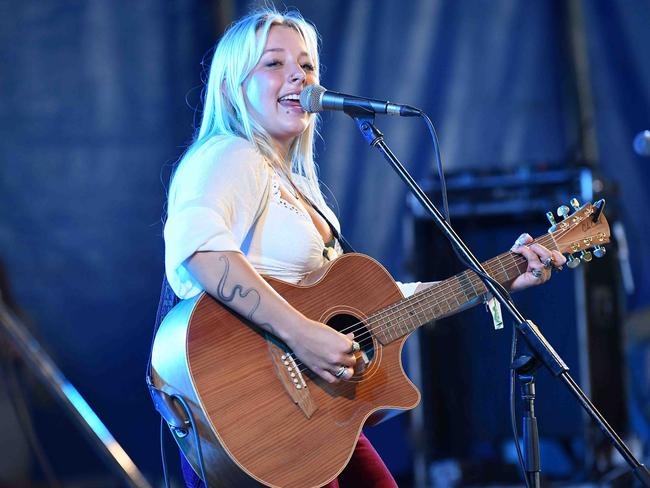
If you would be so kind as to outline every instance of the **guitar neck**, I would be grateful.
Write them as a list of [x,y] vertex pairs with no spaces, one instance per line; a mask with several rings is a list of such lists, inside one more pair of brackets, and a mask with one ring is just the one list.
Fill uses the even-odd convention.
[[[446,280],[439,282],[424,290],[398,302],[374,314],[368,319],[367,324],[379,341],[385,345],[414,331],[421,326],[440,318],[452,315],[470,306],[480,303],[478,299],[485,296],[487,289],[479,277],[473,271],[467,270]],[[520,255],[509,251],[482,263],[489,275],[502,284],[507,284],[527,270],[527,260]],[[559,250],[551,234],[547,234],[534,241],[552,250]]]

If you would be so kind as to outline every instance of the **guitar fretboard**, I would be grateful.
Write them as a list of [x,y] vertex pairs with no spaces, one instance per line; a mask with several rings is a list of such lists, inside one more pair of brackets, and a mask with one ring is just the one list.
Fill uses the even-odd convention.
[[[375,337],[383,344],[387,344],[412,332],[421,326],[435,320],[457,313],[473,302],[479,303],[479,298],[483,298],[487,294],[487,289],[481,280],[474,272],[467,270],[400,301],[372,315],[366,322]],[[525,258],[518,254],[509,251],[482,263],[488,274],[502,284],[508,283],[527,270],[527,262]],[[551,235],[547,234],[534,241],[552,250],[558,250],[557,246]]]

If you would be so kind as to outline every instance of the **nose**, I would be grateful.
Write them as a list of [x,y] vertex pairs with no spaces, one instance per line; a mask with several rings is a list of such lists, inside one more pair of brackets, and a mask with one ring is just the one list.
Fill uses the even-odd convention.
[[306,78],[306,74],[304,70],[299,65],[295,65],[294,69],[291,72],[289,77],[289,81],[292,83],[300,82],[304,82]]

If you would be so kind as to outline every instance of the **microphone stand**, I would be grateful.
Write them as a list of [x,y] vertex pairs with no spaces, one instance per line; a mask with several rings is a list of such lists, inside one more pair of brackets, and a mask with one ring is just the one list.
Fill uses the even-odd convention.
[[[487,272],[439,211],[407,171],[385,142],[383,135],[374,125],[375,112],[356,107],[348,107],[345,112],[353,118],[366,142],[372,147],[377,148],[417,199],[431,216],[438,227],[465,261],[471,264],[473,270],[479,270],[486,276],[476,273],[487,288],[515,320],[515,326],[526,342],[533,354],[535,360],[545,365],[553,375],[561,380],[629,465],[635,475],[645,487],[650,487],[650,473],[646,467],[637,460],[629,449],[568,373],[568,367],[532,321],[526,319],[515,306],[490,279],[486,278]],[[526,475],[539,485],[539,465]],[[539,446],[532,443],[530,453],[539,452]],[[532,408],[532,398],[528,404]],[[530,436],[525,442],[531,442]],[[534,396],[534,386],[532,390]]]

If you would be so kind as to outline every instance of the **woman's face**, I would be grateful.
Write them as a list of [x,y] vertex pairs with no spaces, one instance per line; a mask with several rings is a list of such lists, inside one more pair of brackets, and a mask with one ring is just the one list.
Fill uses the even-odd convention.
[[301,109],[298,98],[303,88],[308,85],[317,82],[313,62],[308,53],[301,35],[291,27],[277,25],[270,28],[264,51],[258,63],[246,79],[243,86],[249,113],[273,138],[285,151],[292,141],[307,128],[310,115]]

